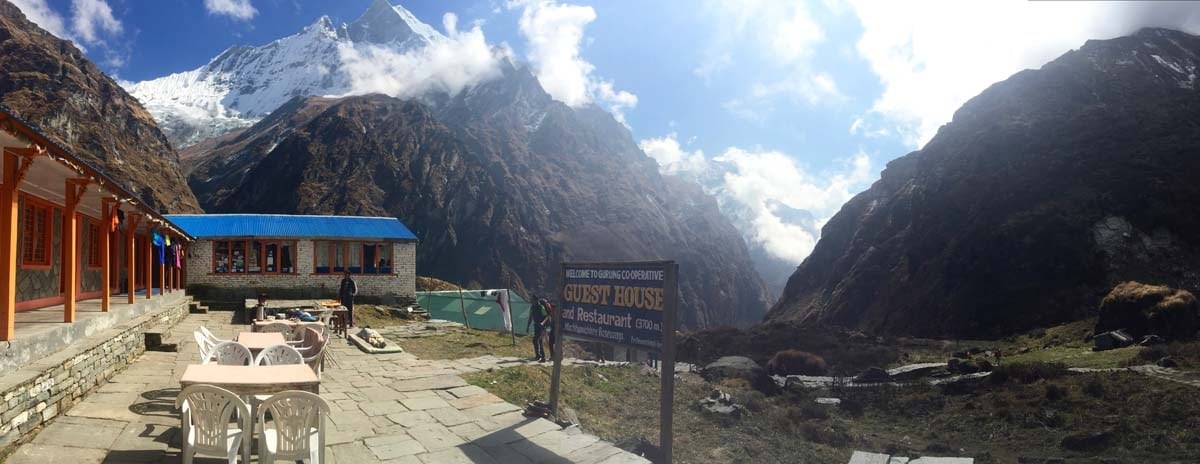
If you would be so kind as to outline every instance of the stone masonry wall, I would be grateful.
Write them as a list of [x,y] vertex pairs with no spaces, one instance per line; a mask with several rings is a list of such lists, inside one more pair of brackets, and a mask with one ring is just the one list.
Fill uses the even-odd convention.
[[[212,274],[212,241],[199,240],[188,247],[187,254],[187,284],[190,292],[199,298],[230,299],[252,298],[258,293],[263,292],[276,299],[288,297],[319,298],[335,298],[342,276],[339,274],[313,274],[313,240],[297,240],[297,273],[273,275],[267,274]],[[359,295],[366,303],[384,298],[399,297],[415,298],[416,254],[416,242],[395,242],[393,246],[393,275],[353,275],[359,287]],[[225,289],[233,295],[213,295]]]
[[14,370],[4,370],[0,376],[0,450],[21,439],[34,428],[51,420],[78,402],[91,391],[101,385],[145,351],[143,331],[158,326],[170,327],[187,315],[187,298],[179,298],[154,311],[85,338],[56,353]]

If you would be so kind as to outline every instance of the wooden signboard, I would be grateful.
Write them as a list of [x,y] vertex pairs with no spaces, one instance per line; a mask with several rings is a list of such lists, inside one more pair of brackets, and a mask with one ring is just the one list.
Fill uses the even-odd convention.
[[664,462],[671,462],[672,449],[675,343],[675,331],[678,297],[678,265],[672,261],[600,263],[563,263],[560,277],[559,306],[553,314],[554,360],[550,400],[551,411],[556,415],[559,392],[563,336],[620,345],[639,350],[660,353],[661,366],[660,446]]

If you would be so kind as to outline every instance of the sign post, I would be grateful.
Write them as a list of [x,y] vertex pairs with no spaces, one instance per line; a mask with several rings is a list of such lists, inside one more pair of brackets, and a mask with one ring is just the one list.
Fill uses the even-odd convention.
[[550,399],[551,412],[557,415],[560,381],[562,342],[563,336],[626,346],[634,349],[661,353],[660,449],[663,463],[672,461],[675,336],[676,309],[678,302],[678,265],[671,261],[616,263],[563,263],[560,276],[561,305],[553,314],[554,361]]

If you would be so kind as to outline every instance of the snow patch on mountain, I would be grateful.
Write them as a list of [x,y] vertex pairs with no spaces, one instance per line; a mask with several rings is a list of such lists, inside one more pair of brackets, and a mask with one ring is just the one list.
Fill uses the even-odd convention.
[[[451,85],[430,85],[430,89],[448,90],[475,83],[482,72],[478,69],[491,61],[477,59],[467,68],[440,67],[432,70],[425,66],[434,61],[420,59],[431,56],[435,58],[467,48],[478,58],[480,44],[486,43],[478,28],[448,38],[421,21],[401,6],[392,6],[385,0],[376,0],[364,14],[354,22],[336,27],[325,15],[297,34],[260,46],[237,46],[229,48],[200,68],[127,85],[127,90],[141,101],[152,114],[176,147],[186,147],[207,138],[251,125],[295,96],[346,95],[369,87],[373,81],[363,71],[362,60],[383,57],[409,57],[392,64],[421,66],[421,69],[406,69],[406,78],[412,80],[430,79],[440,72],[451,76]],[[482,45],[484,54],[490,59],[493,53]]]

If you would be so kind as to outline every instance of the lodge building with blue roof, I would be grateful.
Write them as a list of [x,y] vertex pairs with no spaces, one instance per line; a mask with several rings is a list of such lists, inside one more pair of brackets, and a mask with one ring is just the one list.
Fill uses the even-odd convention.
[[186,278],[188,293],[203,299],[234,301],[264,293],[272,299],[313,298],[334,298],[344,273],[349,272],[358,284],[358,300],[364,302],[387,302],[415,298],[416,252],[417,237],[398,219],[385,217],[333,216],[259,214],[177,214],[165,216],[196,240],[187,250]]

